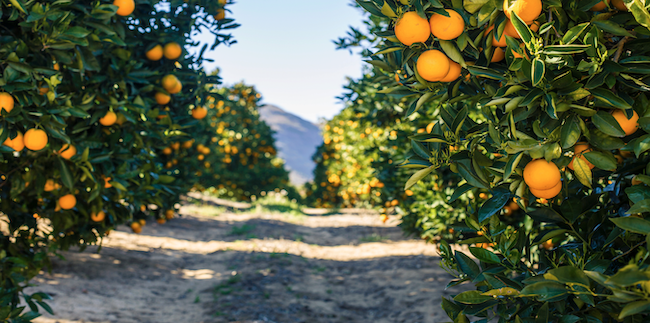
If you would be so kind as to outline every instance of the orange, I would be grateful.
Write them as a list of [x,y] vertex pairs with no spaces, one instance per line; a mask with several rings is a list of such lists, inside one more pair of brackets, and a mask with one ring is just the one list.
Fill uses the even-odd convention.
[[205,155],[209,154],[211,152],[210,148],[206,147],[204,147],[201,152]]
[[589,10],[592,11],[601,11],[607,8],[607,4],[606,1],[608,2],[608,0],[604,0],[595,5]]
[[554,197],[558,195],[562,188],[562,183],[560,180],[555,186],[550,189],[546,190],[541,190],[535,189],[529,186],[530,192],[535,196],[539,198],[549,199]]
[[158,44],[148,51],[145,54],[147,58],[148,59],[152,61],[156,61],[160,60],[163,56],[163,50],[162,46]]
[[95,222],[100,222],[104,220],[106,215],[104,211],[100,211],[96,213],[91,213],[91,220]]
[[419,74],[425,80],[432,82],[436,82],[442,80],[448,73],[450,69],[450,61],[446,55],[438,50],[429,50],[422,53],[417,60],[416,67]]
[[217,13],[213,16],[215,20],[221,20],[225,19],[226,15],[225,10],[223,9],[217,9],[216,12]]
[[158,104],[163,105],[167,104],[170,102],[171,98],[171,96],[167,94],[161,92],[157,92],[155,95],[155,99]]
[[203,154],[199,154],[201,155],[198,155],[198,159],[199,161],[203,161],[205,157]]
[[179,81],[174,88],[169,91],[171,94],[175,94],[180,92],[182,89],[182,85],[180,81]]
[[525,22],[530,23],[537,18],[541,14],[542,10],[542,0],[504,0],[503,4],[503,8],[504,12],[509,19],[511,18],[511,13],[513,12]]
[[45,184],[44,187],[44,191],[48,192],[53,191],[57,189],[58,189],[59,184],[55,183],[53,179],[48,179]]
[[505,57],[505,53],[503,49],[499,47],[495,47],[493,55],[490,61],[494,63],[502,61]]
[[180,82],[176,76],[175,75],[167,74],[169,75],[164,76],[162,80],[162,87],[169,92],[172,93],[170,90],[174,89]]
[[23,134],[22,133],[18,131],[16,136],[13,140],[9,137],[5,140],[4,145],[14,149],[16,151],[22,151],[25,147]]
[[626,135],[630,135],[634,133],[638,130],[639,125],[638,124],[639,116],[636,111],[633,110],[633,115],[631,119],[628,119],[624,111],[624,110],[617,109],[611,114],[616,120],[624,131]]
[[112,183],[111,185],[110,182],[112,179],[112,177],[105,177],[104,180],[104,188],[106,188],[107,189],[112,187]]
[[[514,58],[523,58],[523,56],[513,49],[512,48],[511,53],[512,53]],[[528,55],[526,51],[525,50],[525,44],[521,42],[520,47],[523,51],[526,56],[527,59],[528,57]]]
[[171,148],[175,150],[179,150],[180,147],[180,143],[178,142],[173,143],[171,144]]
[[180,57],[182,53],[182,49],[180,45],[178,43],[174,42],[169,42],[171,43],[167,43],[164,47],[164,54],[165,58],[172,60],[174,60]]
[[[498,40],[496,37],[496,31],[494,31],[492,38],[492,45],[495,47],[505,47],[507,46],[506,39],[505,35],[506,36],[505,32],[501,34],[501,36]],[[486,35],[495,28],[494,27],[493,25],[492,25],[485,30],[485,35]]]
[[4,110],[8,113],[10,113],[14,107],[14,99],[10,94],[5,92],[1,92],[0,95],[0,113],[2,109],[3,110]]
[[589,169],[593,169],[594,165],[587,160],[583,155],[583,153],[592,151],[592,150],[588,144],[583,143],[579,143],[574,146],[574,152],[575,154],[568,166],[569,169],[574,170],[573,161],[574,161],[576,157],[578,157],[584,161],[585,161],[589,168]]
[[450,82],[454,81],[460,77],[461,73],[461,65],[451,60],[449,60],[450,64],[449,72],[447,74],[444,78],[439,81],[444,82]]
[[431,33],[431,27],[427,19],[421,17],[415,12],[407,12],[396,22],[394,30],[395,35],[401,43],[408,46],[418,42],[426,42]]
[[60,156],[65,159],[69,159],[75,155],[77,151],[76,147],[68,144],[64,144],[62,148],[59,151]]
[[182,146],[183,148],[188,149],[192,147],[194,140],[187,140],[189,141],[185,141]]
[[623,1],[624,0],[612,0],[611,2],[614,7],[621,11],[628,11],[628,9],[625,5]]
[[554,189],[561,180],[561,175],[557,166],[552,162],[548,162],[544,158],[540,159],[536,159],[528,163],[525,167],[523,173],[524,180],[529,187],[539,191]]
[[202,107],[197,107],[193,109],[192,109],[191,113],[194,119],[202,119],[206,117],[208,112],[206,108]]
[[142,219],[138,220],[138,221],[143,228],[146,224],[146,220]]
[[24,143],[27,148],[31,150],[37,151],[43,149],[47,145],[48,141],[48,137],[45,131],[40,129],[29,129],[24,135]]
[[141,225],[137,222],[132,222],[130,226],[133,232],[137,234],[141,233],[142,229]]
[[134,12],[135,7],[135,3],[134,0],[115,0],[112,4],[118,7],[118,9],[116,13],[121,16],[127,16]]
[[39,88],[39,93],[40,95],[44,95],[48,93],[49,91],[49,87],[43,87]]
[[60,207],[65,210],[68,210],[74,208],[76,204],[76,200],[75,196],[71,194],[67,194],[59,198],[58,202]]
[[110,126],[116,123],[117,119],[117,117],[116,113],[112,111],[108,111],[105,116],[99,119],[100,124],[104,125],[105,126]]
[[170,155],[172,153],[172,149],[168,147],[167,147],[163,149],[162,153],[166,155]]
[[172,209],[165,211],[165,218],[168,220],[172,219],[174,216],[174,210],[170,210]]
[[218,2],[221,6],[225,6],[226,5],[228,0],[218,0]]
[[550,239],[546,241],[540,245],[545,249],[550,251],[551,250],[554,248],[554,244],[552,240],[553,239]]
[[156,222],[159,224],[165,224],[166,222],[166,220],[162,218],[158,218],[157,220],[156,218]]
[[60,69],[60,67],[59,63],[55,63],[53,66],[53,69],[57,71],[61,70]]
[[639,185],[643,183],[641,180],[640,181],[636,175],[632,178],[631,183],[633,185]]
[[444,40],[451,40],[456,38],[462,34],[464,30],[465,26],[464,20],[460,14],[454,10],[446,9],[446,11],[449,15],[449,18],[441,14],[435,13],[432,15],[429,21],[431,33],[439,39]]

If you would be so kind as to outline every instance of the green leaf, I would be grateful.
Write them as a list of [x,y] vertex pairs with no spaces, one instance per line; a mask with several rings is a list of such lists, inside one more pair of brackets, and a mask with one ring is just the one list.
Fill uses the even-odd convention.
[[493,289],[488,291],[484,293],[482,293],[482,295],[489,296],[501,296],[508,297],[517,296],[521,293],[518,290],[510,287],[501,287],[503,288]]
[[617,161],[614,156],[610,153],[606,153],[598,151],[590,151],[592,152],[587,152],[582,155],[584,157],[596,167],[600,169],[614,171],[617,167]]
[[464,0],[463,2],[463,6],[465,10],[472,14],[476,13],[478,11],[486,4],[491,0]]
[[634,214],[646,212],[650,212],[650,199],[646,199],[644,200],[634,204],[626,213],[627,214]]
[[646,8],[645,3],[647,1],[639,0],[624,0],[626,6],[633,15],[636,21],[643,26],[650,29],[650,14]]
[[604,133],[611,136],[616,137],[624,137],[625,133],[619,124],[614,117],[610,114],[606,112],[602,111],[597,111],[599,112],[591,117],[592,121],[597,128]]
[[486,249],[477,247],[469,247],[470,252],[478,259],[486,263],[490,263],[497,264],[501,262],[501,260],[497,255],[490,251]]
[[57,158],[59,165],[61,177],[61,179],[63,183],[67,188],[72,189],[74,188],[74,179],[70,171],[63,158]]
[[560,282],[565,284],[570,283],[575,283],[580,284],[585,286],[589,286],[589,279],[582,270],[576,267],[570,266],[562,266],[557,268],[549,270],[545,275],[544,273],[544,278],[550,280],[556,280]]
[[439,42],[442,49],[447,56],[452,60],[462,65],[465,65],[465,61],[463,58],[462,54],[458,49],[455,43],[456,42],[441,40]]
[[458,170],[461,176],[471,185],[478,188],[488,189],[488,184],[483,182],[480,178],[471,171],[465,164],[461,163],[456,163],[457,167],[458,165]]
[[478,215],[478,219],[481,223],[491,217],[502,209],[509,201],[511,196],[510,191],[506,190],[495,190],[494,195],[483,204],[479,210]]
[[456,189],[450,198],[448,202],[449,203],[453,202],[468,191],[474,188],[473,186],[467,183],[465,183]]
[[[611,218],[609,219],[619,227],[625,230],[641,234],[646,235],[650,234],[650,221],[641,218],[633,217],[622,217],[618,218]],[[643,200],[648,203],[650,200]]]
[[481,294],[483,293],[477,290],[473,290],[471,291],[467,291],[459,294],[455,297],[453,299],[457,302],[465,304],[480,304],[488,301],[494,299],[490,296],[485,296]]
[[523,157],[523,152],[519,152],[513,156],[508,156],[511,158],[509,158],[504,171],[503,181],[507,181],[517,167],[519,163]]
[[[528,26],[516,13],[512,12],[511,15],[510,20],[513,25],[523,41],[531,48],[533,36],[532,32]],[[533,82],[533,86],[537,83]]]
[[632,264],[626,266],[622,268],[614,275],[608,278],[605,282],[607,284],[613,284],[622,287],[626,287],[635,285],[640,283],[646,281],[650,280],[649,273],[642,271],[636,265]]
[[621,311],[618,318],[621,320],[626,317],[632,315],[636,314],[650,311],[650,301],[645,300],[643,301],[638,301],[627,304]]
[[584,185],[591,188],[593,179],[592,171],[584,160],[580,158],[574,158],[573,161],[574,173],[577,179]]
[[455,258],[457,263],[460,270],[473,280],[480,274],[480,269],[478,265],[470,258],[462,252],[459,251],[455,251]]
[[615,94],[611,91],[607,89],[601,88],[595,88],[590,90],[590,93],[596,98],[605,103],[609,106],[625,110],[632,108],[627,102]]
[[565,295],[567,292],[565,285],[557,282],[544,281],[529,285],[525,287],[521,290],[521,296],[530,297],[537,297],[539,301],[557,300],[561,296]]
[[579,123],[575,116],[570,116],[572,117],[567,118],[563,126],[562,126],[560,135],[561,141],[561,146],[563,149],[567,149],[575,145],[575,143],[579,140],[581,135],[581,131]]
[[420,170],[415,173],[410,177],[405,186],[405,190],[409,189],[414,185],[432,172],[435,168],[434,166],[430,166],[428,167]]
[[22,13],[27,14],[27,11],[24,4],[22,0],[10,0],[11,3],[22,12]]
[[635,37],[625,29],[618,24],[610,20],[594,20],[592,23],[600,28],[604,31],[618,36],[622,36]]
[[537,86],[543,79],[545,74],[546,68],[544,63],[541,59],[537,58],[535,58],[532,63],[531,68],[531,74],[533,86]]
[[591,46],[587,45],[550,45],[544,47],[543,53],[547,55],[569,55],[581,53],[587,50]]

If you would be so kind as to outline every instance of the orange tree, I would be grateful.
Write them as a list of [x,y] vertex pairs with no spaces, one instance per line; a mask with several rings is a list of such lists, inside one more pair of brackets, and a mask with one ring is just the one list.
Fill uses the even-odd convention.
[[[405,78],[382,91],[409,97],[415,108],[406,112],[408,116],[434,100],[442,103],[430,113],[437,119],[431,133],[414,134],[410,137],[418,143],[404,166],[418,169],[406,183],[406,189],[437,173],[450,171],[459,174],[455,196],[468,195],[464,225],[477,233],[476,237],[453,242],[470,245],[469,252],[453,251],[445,240],[439,244],[444,267],[457,277],[450,285],[471,281],[477,288],[443,300],[443,308],[454,322],[469,322],[471,317],[502,322],[641,322],[647,320],[650,308],[647,238],[650,234],[648,173],[648,104],[646,79],[650,14],[643,1],[543,1],[537,0],[473,1],[414,0],[358,1],[359,5],[375,16],[390,20],[378,34],[385,40],[373,55],[386,72],[405,71]],[[488,200],[473,199],[483,191]],[[508,215],[517,208],[517,217]]]
[[112,227],[128,222],[138,233],[146,213],[167,211],[168,217],[179,196],[192,186],[193,172],[164,174],[161,156],[167,143],[177,137],[190,137],[192,118],[188,111],[205,99],[205,84],[218,82],[199,69],[203,51],[196,55],[186,55],[185,46],[197,46],[188,38],[202,26],[215,35],[213,46],[232,41],[222,30],[236,27],[232,20],[207,14],[223,12],[225,2],[191,1],[135,1],[130,0],[73,2],[65,1],[29,2],[20,0],[1,1],[0,6],[0,74],[0,142],[5,143],[0,149],[0,201],[2,224],[0,229],[0,321],[27,322],[38,315],[38,305],[50,311],[43,294],[26,295],[22,292],[28,281],[47,265],[50,252],[97,243]]
[[201,110],[194,110],[192,116],[197,120],[192,128],[192,139],[173,143],[166,149],[165,166],[170,174],[179,171],[192,171],[196,179],[193,183],[196,189],[205,190],[216,196],[240,200],[249,200],[262,192],[285,189],[291,198],[300,198],[295,189],[289,184],[288,175],[282,160],[278,158],[274,140],[270,127],[260,118],[258,109],[261,94],[252,87],[240,83],[230,87],[211,87]]

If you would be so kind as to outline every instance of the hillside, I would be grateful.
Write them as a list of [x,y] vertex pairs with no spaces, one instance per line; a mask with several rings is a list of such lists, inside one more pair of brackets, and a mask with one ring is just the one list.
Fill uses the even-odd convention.
[[297,116],[285,111],[278,107],[271,105],[265,105],[259,108],[261,117],[275,132],[274,138],[275,138],[279,156],[286,161],[287,168],[291,171],[290,176],[291,182],[295,185],[301,185],[313,179],[313,171],[315,164],[311,158],[317,148],[322,142],[322,138],[321,131],[318,126]]

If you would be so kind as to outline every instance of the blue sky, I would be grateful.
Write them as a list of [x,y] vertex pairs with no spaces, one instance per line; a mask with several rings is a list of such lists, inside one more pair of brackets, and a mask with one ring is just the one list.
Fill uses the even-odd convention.
[[315,122],[320,118],[331,118],[344,107],[335,97],[343,92],[342,86],[346,84],[346,75],[358,79],[361,75],[361,67],[363,63],[359,55],[352,55],[346,50],[336,50],[332,41],[344,36],[351,26],[358,27],[362,26],[362,15],[360,11],[350,6],[351,0],[329,0],[325,1],[305,0],[241,0],[226,7],[233,12],[226,14],[235,19],[242,26],[230,32],[237,39],[237,43],[229,47],[220,45],[212,52],[206,54],[207,58],[214,59],[214,63],[205,63],[208,72],[219,66],[221,75],[226,86],[243,80],[248,84],[254,85],[263,96],[263,103],[276,105],[307,120]]

